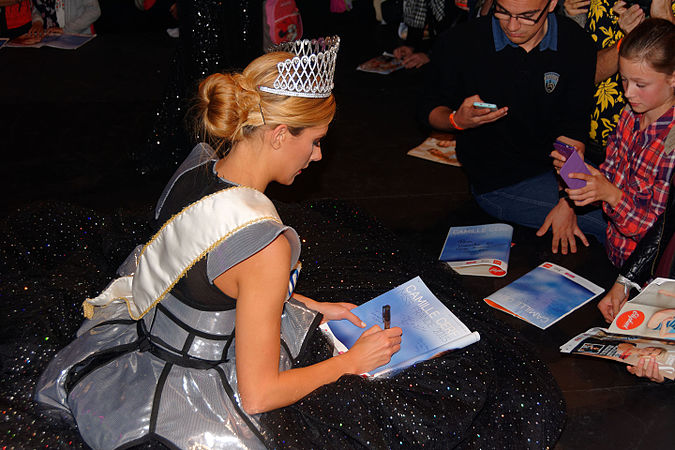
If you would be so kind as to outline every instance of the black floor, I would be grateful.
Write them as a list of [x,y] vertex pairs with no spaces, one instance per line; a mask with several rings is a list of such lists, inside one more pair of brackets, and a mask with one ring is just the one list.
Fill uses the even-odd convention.
[[[0,168],[3,197],[0,212],[5,213],[39,200],[63,200],[104,211],[125,210],[148,210],[170,173],[142,177],[133,170],[129,154],[143,146],[165,86],[170,59],[176,43],[161,32],[130,32],[101,35],[78,51],[0,48],[0,115],[3,162]],[[436,259],[449,226],[491,222],[472,201],[462,170],[405,156],[407,150],[420,143],[428,134],[414,119],[415,97],[423,81],[417,72],[398,72],[387,77],[354,71],[357,64],[391,47],[390,31],[375,22],[357,31],[369,39],[359,39],[348,16],[333,24],[345,32],[336,79],[338,114],[323,146],[324,160],[311,166],[292,187],[273,186],[267,193],[273,198],[291,202],[323,198],[338,198],[357,204]],[[566,396],[569,420],[556,449],[617,448],[637,449],[670,448],[675,434],[675,388],[642,381],[628,374],[622,365],[604,361],[562,356],[557,347],[588,327],[605,325],[594,304],[589,304],[544,332],[495,310],[494,315],[521,331],[535,344]],[[545,261],[560,264],[603,287],[609,287],[616,275],[597,242],[573,255],[552,255],[549,236],[537,238],[532,230],[516,228],[508,275],[504,278],[464,278],[466,287],[476,302]]]

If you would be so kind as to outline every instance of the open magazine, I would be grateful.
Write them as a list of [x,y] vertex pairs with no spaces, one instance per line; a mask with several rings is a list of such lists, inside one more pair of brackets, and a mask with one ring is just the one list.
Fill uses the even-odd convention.
[[647,337],[649,338],[675,340],[675,280],[664,278],[656,278],[635,297],[624,305],[610,326],[609,331],[613,333]]
[[462,275],[501,277],[505,276],[507,272],[513,231],[513,227],[507,224],[499,223],[482,225],[458,227],[451,227],[444,243],[439,259],[447,263],[453,270]]
[[382,74],[389,74],[404,67],[401,60],[397,58],[392,54],[385,52],[383,54],[369,60],[357,66],[357,70],[366,72]]
[[675,343],[610,333],[605,329],[596,327],[578,335],[560,347],[562,353],[582,355],[608,359],[635,366],[642,357],[654,357],[658,365],[660,374],[669,379],[675,379]]
[[454,166],[461,166],[457,158],[455,147],[456,143],[453,136],[445,137],[432,135],[420,144],[407,152],[408,155],[431,161]]
[[484,299],[487,304],[495,308],[508,313],[542,329],[547,328],[602,293],[603,289],[578,275],[562,267],[549,262],[545,262],[539,266],[513,282]]
[[[343,353],[353,346],[362,333],[374,325],[384,328],[386,318],[390,321],[391,327],[402,327],[403,333],[400,350],[392,356],[390,362],[364,375],[375,377],[387,375],[421,361],[426,360],[446,351],[465,347],[480,340],[478,332],[471,332],[428,288],[418,276],[407,282],[355,308],[351,311],[366,324],[366,328],[359,328],[347,320],[331,321],[321,325],[321,329],[332,342],[337,353]],[[383,313],[383,307],[388,307],[387,318]]]
[[22,35],[9,41],[6,45],[7,47],[26,48],[32,48],[49,47],[74,50],[80,47],[94,38],[97,35],[92,35],[65,33],[49,33],[49,32],[42,37],[38,37],[27,34]]

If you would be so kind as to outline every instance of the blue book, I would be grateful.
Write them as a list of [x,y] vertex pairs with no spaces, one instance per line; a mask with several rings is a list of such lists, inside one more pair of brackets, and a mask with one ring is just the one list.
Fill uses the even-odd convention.
[[513,227],[506,224],[498,223],[484,225],[457,227],[450,228],[441,252],[439,259],[447,263],[453,270],[462,275],[501,277],[506,275],[508,268],[508,262],[512,239]]
[[484,299],[486,303],[495,308],[508,313],[542,329],[546,329],[551,325],[596,297],[604,291],[602,288],[564,268],[549,262],[545,262],[539,266],[513,282]]
[[375,377],[387,375],[423,360],[429,359],[443,352],[464,347],[479,340],[481,336],[476,332],[471,332],[427,287],[418,276],[411,280],[353,309],[353,313],[366,323],[366,328],[360,328],[346,320],[330,321],[320,327],[334,344],[337,353],[342,353],[351,348],[364,331],[377,324],[384,329],[383,306],[389,305],[391,327],[401,327],[403,331],[401,349],[391,357],[390,362],[364,375]]

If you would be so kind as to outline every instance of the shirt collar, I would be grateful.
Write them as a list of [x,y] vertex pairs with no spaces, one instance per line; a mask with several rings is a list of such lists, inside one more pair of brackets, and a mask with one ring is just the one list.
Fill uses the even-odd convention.
[[[553,51],[557,51],[558,26],[556,17],[554,13],[549,13],[547,16],[548,25],[546,34],[538,46],[539,50],[542,51],[549,49]],[[503,31],[497,19],[492,15],[492,31],[495,50],[498,52],[502,50],[508,45],[512,47],[517,47],[518,45],[510,41]]]

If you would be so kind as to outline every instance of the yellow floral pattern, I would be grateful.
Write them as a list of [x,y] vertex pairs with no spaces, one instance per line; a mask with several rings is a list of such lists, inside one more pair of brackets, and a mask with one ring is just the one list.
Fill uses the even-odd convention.
[[[625,105],[619,73],[597,84],[595,96],[596,101],[593,113],[591,115],[591,123],[589,137],[593,141],[604,148],[609,135],[615,127],[621,111]],[[617,23],[617,19],[612,10],[616,0],[591,0],[586,25],[586,29],[595,43],[597,50],[609,47],[615,43],[624,36]],[[675,1],[672,8],[675,14]]]
[[[625,104],[622,93],[622,89],[619,75],[616,74],[596,85],[594,110],[591,115],[591,122],[589,136],[592,141],[604,148],[608,136],[615,127],[619,114]],[[598,50],[609,47],[624,36],[618,25],[617,20],[612,11],[614,0],[591,0],[586,27],[587,31],[595,42]]]

